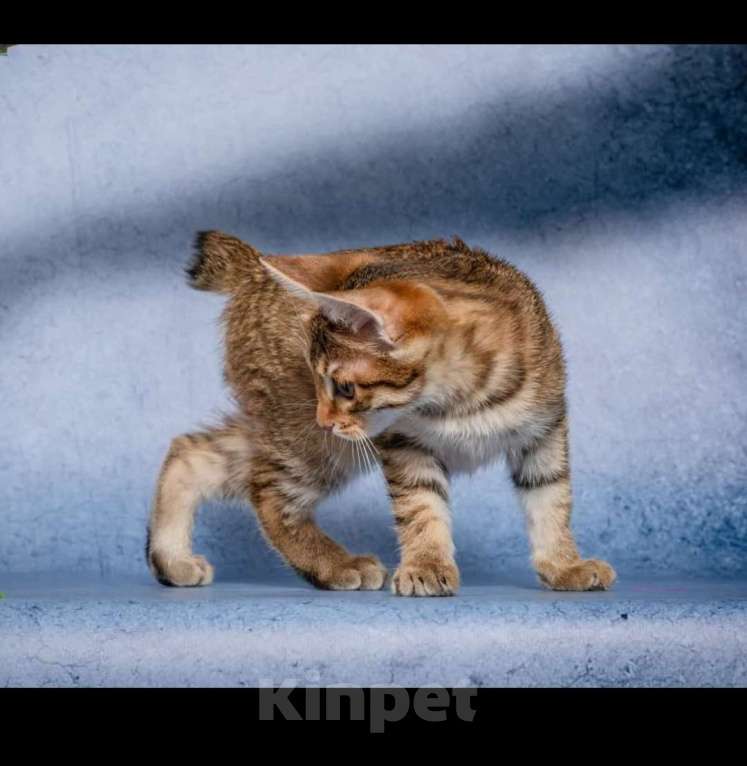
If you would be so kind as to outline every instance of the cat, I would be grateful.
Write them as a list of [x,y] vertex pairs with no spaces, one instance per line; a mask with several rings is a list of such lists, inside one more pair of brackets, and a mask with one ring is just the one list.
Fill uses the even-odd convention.
[[173,586],[208,585],[215,571],[204,557],[192,554],[192,524],[199,501],[215,497],[243,498],[254,506],[264,536],[296,572],[320,589],[382,589],[389,574],[376,556],[351,554],[322,531],[314,521],[314,506],[357,474],[380,465],[388,485],[402,558],[391,579],[391,591],[400,596],[444,596],[456,594],[460,581],[452,539],[449,506],[449,478],[505,457],[526,518],[534,567],[542,584],[552,589],[582,591],[610,588],[617,575],[606,561],[580,558],[569,524],[572,504],[569,463],[564,361],[560,341],[537,287],[512,265],[456,238],[302,256],[264,255],[235,237],[213,231],[198,234],[194,258],[187,271],[192,287],[229,296],[222,318],[225,328],[225,378],[237,401],[237,413],[215,428],[174,438],[160,472],[148,531],[147,560],[157,580]]

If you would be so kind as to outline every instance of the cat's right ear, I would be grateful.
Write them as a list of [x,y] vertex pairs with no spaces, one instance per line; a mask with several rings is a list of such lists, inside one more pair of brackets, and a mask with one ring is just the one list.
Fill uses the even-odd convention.
[[[292,276],[293,271],[286,273],[287,269],[278,268],[276,264],[279,259],[276,257],[260,257],[259,262],[267,271],[270,276],[283,288],[296,297],[316,302],[314,297],[315,291],[310,287]],[[274,263],[270,263],[271,259]]]
[[[389,349],[393,347],[394,343],[386,329],[384,319],[379,313],[351,299],[345,299],[341,293],[336,296],[312,289],[269,262],[270,259],[263,257],[260,262],[274,280],[291,294],[301,299],[309,301],[332,323],[346,327],[361,337]],[[304,260],[313,256],[303,256]]]
[[279,282],[288,285],[280,280],[284,277],[309,291],[320,292],[330,292],[340,290],[349,276],[356,270],[376,260],[376,256],[364,251],[360,252],[292,256],[288,255],[262,256],[263,264]]

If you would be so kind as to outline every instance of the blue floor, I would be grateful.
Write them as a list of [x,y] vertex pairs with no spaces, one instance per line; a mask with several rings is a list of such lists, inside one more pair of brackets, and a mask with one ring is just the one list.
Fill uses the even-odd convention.
[[622,577],[613,591],[604,593],[554,593],[538,588],[529,572],[518,572],[493,583],[466,584],[458,597],[445,599],[402,599],[385,592],[338,593],[317,591],[290,577],[274,583],[220,582],[203,589],[166,589],[143,577],[108,581],[65,575],[4,575],[0,588],[6,595],[0,602],[0,686],[190,686],[327,685],[331,684],[423,686],[747,686],[747,581]]

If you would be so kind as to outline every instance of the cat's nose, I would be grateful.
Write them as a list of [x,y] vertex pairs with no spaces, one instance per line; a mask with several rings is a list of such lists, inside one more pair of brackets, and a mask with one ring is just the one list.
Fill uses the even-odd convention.
[[330,431],[332,430],[335,424],[331,407],[327,404],[321,403],[317,406],[316,419],[318,424],[323,430]]
[[322,430],[327,431],[331,431],[334,427],[335,424],[333,420],[329,419],[329,417],[318,413],[317,416],[317,423]]

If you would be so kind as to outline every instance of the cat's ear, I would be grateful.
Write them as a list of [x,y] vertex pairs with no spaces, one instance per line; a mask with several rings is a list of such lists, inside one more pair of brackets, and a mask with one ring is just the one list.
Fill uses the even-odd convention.
[[394,348],[395,344],[386,322],[386,318],[379,313],[366,306],[365,298],[362,294],[363,290],[358,291],[354,290],[335,294],[314,293],[321,312],[331,323],[345,327],[362,339],[381,345],[388,349]]
[[311,291],[328,292],[341,289],[349,275],[359,268],[375,261],[377,256],[368,251],[358,251],[354,252],[294,256],[288,255],[263,256],[264,265],[271,268]]
[[266,257],[261,257],[259,262],[267,271],[270,276],[282,287],[290,293],[300,298],[308,300],[314,300],[315,291],[310,287],[292,276],[287,269],[278,268],[275,264],[278,259],[273,257],[274,263],[270,263],[270,259]]
[[391,349],[395,345],[386,327],[385,318],[379,313],[366,306],[366,290],[360,290],[326,293],[312,289],[269,262],[267,258],[261,258],[260,262],[274,279],[291,294],[302,299],[313,302],[321,313],[333,324],[342,326],[363,339]]
[[428,285],[402,280],[387,280],[363,288],[327,293],[320,296],[323,301],[322,310],[331,320],[346,323],[358,333],[390,349],[398,348],[398,352],[405,352],[406,348],[411,352],[418,347],[418,339],[426,339],[447,326],[448,318],[443,302],[436,292]]

